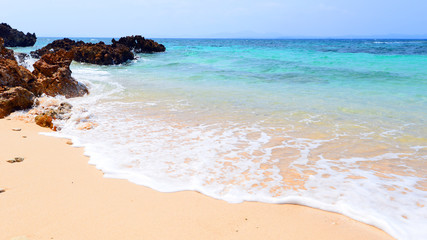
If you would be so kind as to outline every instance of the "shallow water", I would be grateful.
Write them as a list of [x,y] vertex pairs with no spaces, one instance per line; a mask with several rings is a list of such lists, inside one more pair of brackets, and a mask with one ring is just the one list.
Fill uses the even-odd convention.
[[[86,97],[68,100],[75,106],[72,118],[66,122],[56,122],[63,130],[54,135],[71,137],[77,145],[85,146],[91,162],[103,171],[107,177],[121,178],[162,191],[196,190],[204,194],[231,202],[254,201],[273,203],[296,203],[345,214],[353,218],[379,227],[398,239],[421,239],[427,235],[424,225],[427,220],[427,65],[427,40],[228,40],[157,39],[167,47],[166,53],[150,54],[139,54],[137,60],[118,66],[100,66],[72,63],[73,76],[90,87],[91,94]],[[54,39],[41,38],[34,48],[45,45]],[[109,39],[83,39],[95,42]],[[89,122],[95,128],[84,130]],[[16,51],[31,51],[21,48]]]

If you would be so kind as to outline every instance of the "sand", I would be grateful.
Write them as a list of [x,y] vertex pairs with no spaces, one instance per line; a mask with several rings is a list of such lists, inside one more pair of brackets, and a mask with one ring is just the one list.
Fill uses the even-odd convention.
[[[88,163],[88,158],[83,155],[84,149],[73,147],[67,144],[67,140],[40,135],[39,132],[50,131],[33,124],[20,121],[1,119],[0,124],[0,188],[6,190],[0,194],[0,240],[49,239],[142,239],[146,240],[157,239],[165,240],[180,239],[306,239],[392,239],[389,235],[374,227],[358,222],[340,214],[332,213],[303,206],[288,204],[268,204],[252,202],[233,204],[211,198],[196,192],[187,191],[174,193],[161,193],[145,187],[133,184],[125,180],[104,178],[103,173]],[[14,157],[24,157],[24,162],[8,163]],[[22,131],[12,131],[18,127]]]

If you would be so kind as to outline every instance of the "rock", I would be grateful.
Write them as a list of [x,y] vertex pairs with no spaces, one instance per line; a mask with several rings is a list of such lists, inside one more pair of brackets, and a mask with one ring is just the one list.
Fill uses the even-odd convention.
[[85,44],[82,40],[77,42],[68,38],[63,38],[65,39],[56,40],[42,48],[37,50],[30,53],[32,57],[39,58],[46,54],[56,52],[61,49],[68,51],[72,50],[75,47],[81,46]]
[[47,54],[45,55],[33,65],[34,67],[33,75],[37,77],[38,87],[40,88],[39,91],[46,94],[50,96],[63,95],[68,98],[73,97],[77,97],[82,96],[88,93],[86,86],[78,82],[71,77],[70,65],[74,56],[72,51],[68,51],[61,49],[56,52]]
[[38,89],[36,79],[34,75],[28,70],[22,66],[19,66],[15,59],[12,60],[8,59],[0,58],[0,88],[5,87],[15,87],[20,86],[38,95],[37,90]]
[[46,114],[42,114],[35,117],[35,120],[36,124],[42,127],[53,128],[53,122],[52,124],[53,119],[52,117]]
[[1,23],[0,26],[0,37],[4,39],[5,45],[5,46],[10,47],[22,47],[33,46],[35,43],[37,39],[35,33],[31,34],[29,33],[25,34],[21,31],[14,29],[7,24],[5,23]]
[[5,48],[4,43],[4,39],[0,37],[0,58],[3,58],[12,60],[16,59],[14,57],[14,51],[10,49]]
[[63,114],[70,113],[73,107],[70,103],[65,102],[61,102],[63,103],[60,103],[60,105],[58,109],[60,114]]
[[6,161],[10,163],[15,163],[24,161],[24,158],[20,157],[15,157],[14,159],[8,160]]
[[0,119],[8,115],[12,112],[18,110],[22,110],[27,109],[32,107],[35,99],[35,95],[33,93],[22,87],[18,86],[19,87],[11,87],[13,88],[6,87],[0,90]]
[[116,44],[121,44],[129,48],[137,53],[146,53],[163,52],[166,50],[165,46],[154,41],[150,39],[146,39],[140,35],[135,35],[137,36],[130,36],[122,37],[117,41],[114,39],[112,39],[113,46],[118,45]]
[[67,38],[63,38],[65,39],[57,40],[38,50],[31,52],[32,57],[41,57],[47,54],[57,52],[62,49],[68,51],[72,51],[74,55],[74,60],[80,62],[103,65],[107,65],[120,64],[130,60],[134,59],[134,55],[129,48],[125,46],[120,44],[113,45],[107,45],[102,42],[94,44],[92,43],[85,43],[82,41],[77,42]]
[[58,119],[69,119],[69,114],[71,113],[72,105],[66,102],[63,102],[58,105],[54,107],[47,109],[44,113],[40,114],[35,117],[35,121],[39,126],[46,127],[50,128],[56,131],[56,127],[53,124],[53,120]]
[[[23,66],[19,66],[15,59],[13,51],[4,47],[2,39],[0,37],[0,118],[7,116],[13,111],[27,109],[38,103],[35,97],[40,97],[43,93],[50,96],[63,95],[68,98],[82,96],[88,93],[87,87],[78,82],[71,77],[70,65],[74,56],[73,52],[60,49],[57,52],[46,54],[38,61],[34,65],[34,71],[31,72]],[[57,111],[62,116],[71,111],[72,105],[64,103]],[[27,55],[23,54],[17,57],[18,59],[27,57]]]
[[21,129],[19,128],[13,128],[12,131],[21,131]]
[[77,47],[73,48],[74,56],[74,60],[81,62],[102,65],[109,65],[120,64],[125,62],[129,60],[134,60],[134,55],[129,48],[125,46],[120,44],[113,45],[107,45],[102,42],[96,44],[88,43],[84,45]]
[[[6,55],[0,55],[0,91],[6,87],[15,87],[20,86],[28,90],[37,96],[39,96],[38,88],[35,76],[27,69],[23,66],[19,66],[13,55],[11,58],[7,57],[9,56],[3,57]],[[1,44],[1,40],[0,38],[0,51],[3,52],[5,51],[1,49],[5,49]],[[13,50],[11,54],[13,54]]]
[[5,190],[1,188],[0,189],[0,193],[6,192],[5,191]]

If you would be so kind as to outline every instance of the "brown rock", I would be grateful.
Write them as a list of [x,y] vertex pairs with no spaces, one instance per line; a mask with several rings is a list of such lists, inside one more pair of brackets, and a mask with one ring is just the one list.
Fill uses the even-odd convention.
[[8,160],[6,161],[10,163],[23,162],[24,160],[24,158],[22,157],[15,157],[14,159]]
[[43,114],[35,117],[35,121],[37,125],[44,127],[51,128],[53,128],[53,122],[52,124],[53,119],[52,117],[45,114]]
[[15,59],[8,59],[0,58],[0,87],[13,87],[20,86],[32,92],[38,96],[37,85],[36,79],[30,71],[23,67],[18,65]]
[[0,119],[8,115],[13,111],[27,109],[33,106],[35,98],[34,94],[22,87],[15,87],[9,88],[10,87],[5,87],[0,90]]
[[46,94],[50,96],[63,95],[68,98],[73,97],[78,97],[88,93],[87,87],[78,82],[71,77],[70,65],[74,56],[72,51],[66,51],[63,49],[61,49],[56,52],[44,55],[41,59],[34,64],[34,69],[33,73],[37,78],[37,86],[39,87],[39,91]]
[[4,39],[0,37],[0,58],[10,59],[11,60],[15,60],[14,55],[14,51],[10,49],[5,48],[4,45]]

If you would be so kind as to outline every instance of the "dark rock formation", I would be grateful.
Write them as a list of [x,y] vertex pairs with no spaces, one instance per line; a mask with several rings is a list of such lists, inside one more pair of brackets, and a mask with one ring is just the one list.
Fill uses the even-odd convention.
[[94,64],[103,65],[107,65],[120,64],[130,60],[134,59],[134,56],[130,49],[120,44],[112,45],[107,45],[102,42],[94,44],[92,43],[85,43],[82,41],[77,42],[70,39],[64,38],[66,39],[57,40],[38,50],[31,52],[32,57],[40,57],[46,54],[56,52],[62,49],[73,52],[75,61]]
[[71,71],[69,67],[71,63],[74,56],[73,52],[61,49],[56,52],[45,55],[33,65],[34,67],[33,75],[37,78],[37,84],[39,88],[39,92],[45,93],[45,94],[50,96],[63,95],[68,98],[73,97],[78,97],[88,93],[88,89],[84,85],[79,83],[71,77]]
[[113,46],[118,45],[116,44],[121,44],[129,48],[137,53],[146,53],[163,52],[166,50],[165,46],[154,41],[150,39],[146,39],[140,35],[135,35],[137,36],[132,36],[122,37],[117,41],[114,39],[112,39]]
[[96,64],[103,65],[107,65],[120,64],[130,60],[134,59],[134,54],[130,50],[130,49],[122,45],[118,44],[114,46],[110,45],[107,45],[102,42],[96,44],[88,43],[82,46],[76,47],[73,49],[74,55],[74,60],[81,62]]
[[21,110],[30,108],[34,105],[35,95],[31,92],[24,88],[19,86],[10,88],[8,87],[0,87],[0,119],[8,115],[12,112],[17,110]]
[[5,45],[7,47],[22,47],[33,46],[35,43],[37,39],[35,33],[31,34],[29,33],[25,34],[22,32],[12,28],[7,24],[5,23],[1,23],[0,26],[0,37],[4,39]]
[[39,58],[46,54],[58,51],[58,50],[63,49],[67,51],[71,50],[75,47],[81,46],[85,44],[82,40],[77,42],[68,38],[63,38],[65,39],[56,40],[42,48],[31,52],[31,56],[37,58]]
[[123,37],[118,40],[112,39],[113,45],[108,45],[103,42],[95,43],[97,44],[89,43],[85,43],[82,41],[76,41],[66,38],[60,40],[56,40],[46,46],[30,53],[34,57],[41,57],[46,54],[56,52],[61,49],[74,52],[74,61],[102,65],[110,65],[123,63],[129,60],[133,60],[135,57],[132,51],[139,53],[144,53],[165,52],[165,46],[149,39],[146,39],[139,35],[133,36]]

